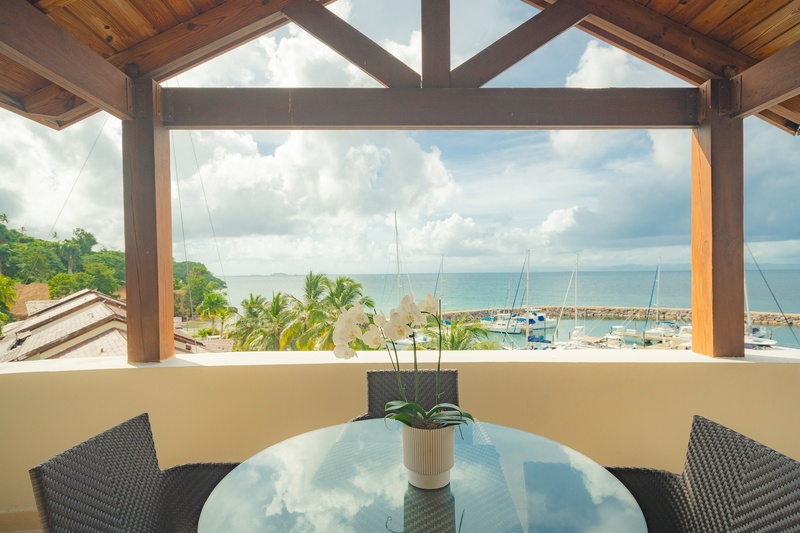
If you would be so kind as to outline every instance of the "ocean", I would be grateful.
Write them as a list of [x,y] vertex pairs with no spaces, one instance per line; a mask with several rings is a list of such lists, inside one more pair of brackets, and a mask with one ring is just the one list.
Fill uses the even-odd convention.
[[[691,272],[661,270],[658,284],[654,267],[652,271],[602,271],[570,272],[531,272],[528,278],[524,272],[482,273],[409,274],[402,276],[401,294],[412,293],[417,301],[429,293],[441,296],[444,310],[487,310],[504,307],[539,306],[589,306],[691,308]],[[750,311],[778,313],[800,313],[800,270],[748,270],[745,275]],[[266,276],[228,276],[226,280],[229,302],[236,307],[251,294],[271,298],[273,293],[279,291],[301,297],[304,275],[270,275]],[[374,299],[377,309],[387,312],[398,304],[397,274],[356,274],[351,276],[364,285],[364,293]],[[782,346],[800,348],[800,328],[773,327],[773,337]],[[620,321],[597,321],[586,325],[587,334],[601,336]],[[574,327],[573,320],[565,320],[559,330],[557,339],[562,340]],[[629,326],[641,328],[642,323]],[[525,294],[527,285],[531,295]]]

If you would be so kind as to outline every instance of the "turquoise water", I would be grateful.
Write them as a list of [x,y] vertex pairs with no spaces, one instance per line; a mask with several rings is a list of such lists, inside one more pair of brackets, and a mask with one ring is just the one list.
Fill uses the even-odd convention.
[[[571,272],[530,273],[530,297],[525,296],[526,278],[520,273],[457,273],[440,276],[436,274],[411,274],[402,277],[402,294],[413,292],[416,299],[420,299],[430,292],[442,297],[444,307],[449,310],[484,309],[502,307],[518,307],[527,303],[533,306],[575,306],[595,306],[647,307],[658,303],[659,307],[691,308],[691,274],[687,271],[661,271],[658,292],[654,290],[655,268],[652,272],[638,271],[612,272],[578,272],[576,295],[575,280]],[[759,272],[747,270],[747,286],[751,311],[800,313],[800,270],[776,270],[764,271],[766,284]],[[231,276],[226,279],[231,304],[236,306],[251,293],[269,298],[273,292],[281,291],[301,297],[304,276],[276,276]],[[363,274],[351,276],[364,285],[365,293],[375,300],[377,308],[386,311],[396,306],[398,301],[397,279],[395,275]]]
[[[639,307],[691,308],[691,275],[689,271],[662,271],[656,291],[655,268],[651,271],[578,272],[576,293],[576,278],[572,272],[532,272],[528,283],[523,273],[454,273],[441,276],[434,274],[412,274],[402,276],[401,294],[413,293],[417,301],[430,292],[442,297],[444,310],[477,310],[503,307],[538,306],[576,306],[600,306]],[[764,271],[746,270],[747,288],[751,311],[800,313],[800,270],[772,270]],[[231,276],[226,279],[230,304],[237,306],[252,293],[270,299],[273,293],[279,291],[301,297],[304,276]],[[385,312],[396,306],[398,301],[397,275],[360,274],[351,276],[364,285],[365,293],[374,299],[377,308]],[[782,346],[799,347],[800,329],[782,326],[773,329],[772,336]],[[588,335],[601,336],[621,321],[596,321],[585,324]],[[562,322],[558,330],[557,340],[565,340],[574,327],[574,321],[570,319]],[[629,326],[642,329],[643,323],[636,323]],[[526,296],[526,283],[530,286],[530,297]]]

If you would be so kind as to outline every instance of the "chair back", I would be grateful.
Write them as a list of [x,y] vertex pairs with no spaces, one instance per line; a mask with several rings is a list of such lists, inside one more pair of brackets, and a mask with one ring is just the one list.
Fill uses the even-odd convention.
[[[459,406],[458,389],[458,377],[457,370],[440,370],[439,375],[439,399],[436,398],[436,370],[420,370],[419,389],[419,402],[427,411],[438,403],[451,403]],[[393,370],[381,370],[379,371],[367,371],[367,389],[368,409],[366,415],[362,417],[368,419],[381,418],[385,417],[385,404],[390,401],[402,399],[398,389],[397,371]],[[400,370],[402,386],[409,401],[413,401],[415,386],[414,370]]]
[[694,416],[684,473],[687,499],[692,510],[692,529],[696,531],[800,531],[800,463],[744,435],[699,416]]
[[30,475],[38,508],[44,531],[78,531],[133,532],[159,531],[163,520],[161,508],[161,478],[148,415],[144,413],[99,434],[55,456],[30,470]]

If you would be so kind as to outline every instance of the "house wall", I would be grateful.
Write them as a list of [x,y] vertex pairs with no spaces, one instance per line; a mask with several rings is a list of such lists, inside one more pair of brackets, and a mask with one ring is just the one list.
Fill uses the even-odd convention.
[[[365,370],[389,367],[384,356],[372,352],[348,361],[336,360],[330,352],[286,353],[202,354],[180,356],[163,363],[131,365],[117,357],[0,363],[0,422],[3,444],[0,462],[0,532],[39,527],[27,469],[101,431],[139,413],[149,411],[161,468],[192,461],[241,461],[272,444],[304,431],[344,422],[366,411]],[[800,351],[786,357],[750,355],[744,360],[713,359],[688,352],[641,350],[583,350],[571,352],[455,352],[445,355],[446,368],[458,368],[461,405],[479,419],[526,430],[560,441],[605,465],[639,465],[681,471],[693,414],[701,414],[746,434],[790,456],[800,459],[800,419],[795,412],[800,396]]]

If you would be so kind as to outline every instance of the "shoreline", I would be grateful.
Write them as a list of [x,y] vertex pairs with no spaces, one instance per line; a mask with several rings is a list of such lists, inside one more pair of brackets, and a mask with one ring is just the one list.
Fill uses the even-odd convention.
[[[644,321],[648,311],[647,307],[586,306],[585,306],[578,306],[578,313],[581,318],[594,320],[599,319],[619,319],[627,321]],[[770,325],[793,325],[800,322],[800,314],[794,313],[762,312],[750,312],[753,324]],[[692,310],[683,308],[660,308],[658,317],[663,321],[670,321],[688,324],[692,322]],[[443,318],[459,315],[465,315],[470,319],[478,320],[496,312],[510,312],[509,308],[496,308],[492,309],[464,310],[442,311]],[[534,308],[544,312],[549,317],[575,318],[575,307],[547,306],[540,306]],[[651,308],[651,320],[655,319],[654,312]]]

